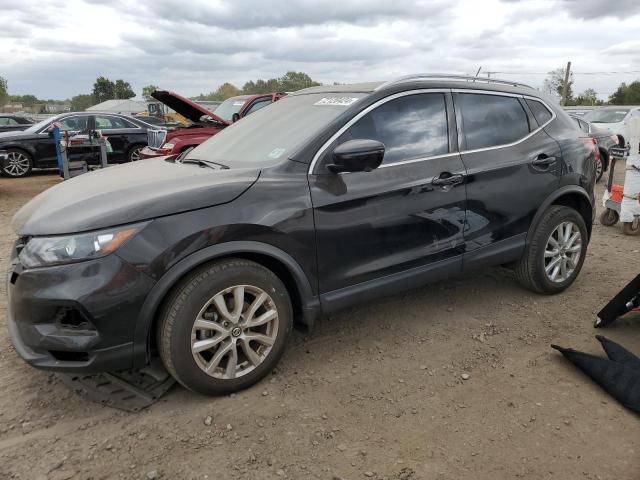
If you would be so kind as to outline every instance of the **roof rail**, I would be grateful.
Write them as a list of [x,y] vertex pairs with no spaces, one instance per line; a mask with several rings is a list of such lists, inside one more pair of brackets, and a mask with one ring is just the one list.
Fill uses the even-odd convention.
[[459,75],[451,74],[413,74],[404,76],[385,82],[377,87],[375,90],[379,90],[386,87],[396,84],[412,80],[418,80],[422,79],[429,80],[442,80],[457,81],[476,82],[491,83],[528,88],[533,89],[530,85],[511,81],[474,76]]

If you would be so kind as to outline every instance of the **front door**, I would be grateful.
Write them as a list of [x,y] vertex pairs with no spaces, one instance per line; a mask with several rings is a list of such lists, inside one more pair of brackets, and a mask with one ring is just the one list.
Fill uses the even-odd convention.
[[[52,167],[57,165],[57,159],[54,138],[49,134],[50,124],[42,129],[38,135],[40,137],[35,146],[38,166],[47,167]],[[91,128],[90,121],[90,115],[71,115],[55,120],[60,126],[61,134],[73,136],[81,131],[85,131]],[[81,147],[83,148],[70,148],[67,152],[69,160],[84,160],[88,161],[92,158],[93,153],[91,148]]]
[[[373,109],[351,121],[339,136],[323,153],[309,178],[315,220],[320,292],[325,293],[384,277],[423,269],[427,265],[444,262],[452,274],[461,269],[465,204],[464,166],[449,135],[453,114],[448,93],[409,93],[383,100]],[[385,146],[383,165],[373,171],[338,174],[330,173],[325,166],[331,162],[333,148],[351,139],[369,139],[381,141]]]

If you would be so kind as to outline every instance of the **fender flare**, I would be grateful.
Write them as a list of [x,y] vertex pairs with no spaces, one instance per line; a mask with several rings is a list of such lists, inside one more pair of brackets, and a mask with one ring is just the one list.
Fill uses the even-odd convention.
[[36,150],[32,145],[28,144],[16,143],[12,143],[8,142],[8,143],[0,145],[0,150],[15,149],[21,150],[29,154],[34,164],[34,168],[37,160],[36,157]]
[[171,288],[186,274],[198,266],[217,258],[250,253],[255,253],[268,256],[284,264],[295,281],[305,315],[303,322],[310,325],[315,317],[320,311],[320,304],[303,269],[294,258],[282,250],[269,244],[253,241],[231,241],[207,247],[195,252],[181,260],[164,273],[148,294],[137,318],[134,335],[133,354],[133,360],[134,368],[146,364],[149,348],[150,331],[158,308]]
[[[558,199],[568,194],[578,194],[586,200],[591,207],[592,211],[592,218],[595,211],[594,205],[585,189],[577,185],[567,185],[555,191],[545,199],[545,200],[538,209],[530,225],[526,239],[526,245],[528,245],[533,233],[537,227],[545,211]],[[593,218],[591,220],[593,223]]]

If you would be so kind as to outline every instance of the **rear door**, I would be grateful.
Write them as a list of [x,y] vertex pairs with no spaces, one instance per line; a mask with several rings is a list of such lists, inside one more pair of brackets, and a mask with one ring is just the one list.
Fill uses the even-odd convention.
[[[440,266],[449,274],[458,272],[461,267],[465,203],[464,166],[449,133],[455,130],[450,93],[441,91],[426,93],[421,91],[398,94],[382,100],[357,116],[342,129],[321,155],[309,179],[314,210],[319,272],[320,292],[325,293],[411,271],[411,278],[431,279]],[[325,166],[332,161],[332,151],[339,145],[351,139],[371,139],[381,141],[385,146],[383,165],[373,171],[338,174],[330,173]],[[437,180],[452,178],[444,185]]]
[[[125,160],[130,147],[135,144],[146,143],[146,130],[124,118],[115,115],[101,114],[95,114],[95,119],[96,129],[101,131],[106,136],[113,149],[112,153],[108,155],[109,160],[116,160],[121,161]],[[99,150],[96,148],[96,160],[99,160]]]
[[542,127],[551,121],[555,114],[541,104],[549,116],[542,126],[537,123],[524,99],[518,95],[494,92],[460,90],[454,92],[454,99],[462,159],[467,169],[467,216],[465,265],[473,266],[473,262],[483,258],[482,249],[491,246],[504,255],[506,262],[518,257],[524,245],[526,234],[536,212],[545,199],[559,187],[562,160],[560,149],[556,141],[547,134]]

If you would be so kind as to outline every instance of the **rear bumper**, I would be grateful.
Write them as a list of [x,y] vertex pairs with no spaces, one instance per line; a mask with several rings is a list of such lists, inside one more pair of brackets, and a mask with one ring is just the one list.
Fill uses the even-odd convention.
[[145,297],[155,282],[115,255],[111,254],[104,258],[72,265],[65,265],[26,270],[16,263],[9,271],[7,281],[8,306],[7,319],[9,334],[17,353],[28,363],[38,369],[71,373],[95,373],[130,369],[133,363],[134,335],[138,314]]

